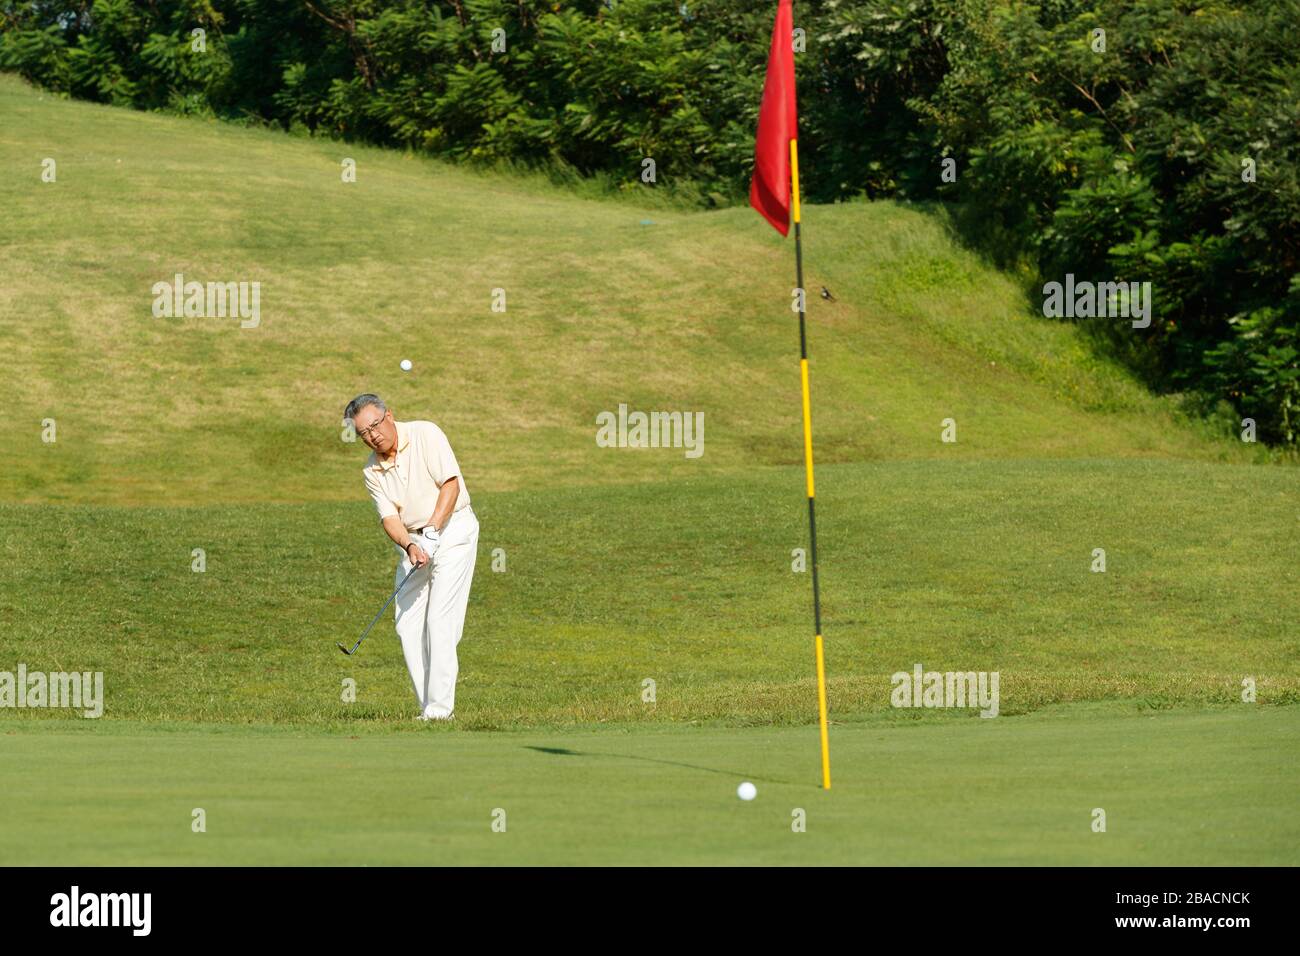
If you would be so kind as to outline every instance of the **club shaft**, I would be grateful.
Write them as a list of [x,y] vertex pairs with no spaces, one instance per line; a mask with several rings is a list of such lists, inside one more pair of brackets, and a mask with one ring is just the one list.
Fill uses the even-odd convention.
[[370,631],[374,625],[387,610],[409,579],[420,568],[417,566],[412,568],[398,585],[380,610],[375,616],[362,634],[353,648],[353,653]]

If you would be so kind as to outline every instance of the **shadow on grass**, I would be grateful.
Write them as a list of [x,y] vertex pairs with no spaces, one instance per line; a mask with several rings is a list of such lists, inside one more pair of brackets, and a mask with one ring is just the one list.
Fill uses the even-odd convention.
[[743,772],[712,767],[701,766],[682,762],[665,760],[634,755],[597,752],[582,752],[563,748],[526,745],[524,749],[530,749],[541,753],[562,756],[611,757],[663,764],[725,775],[740,780],[760,781],[768,783],[791,784],[792,781],[782,779],[757,776],[746,776]]

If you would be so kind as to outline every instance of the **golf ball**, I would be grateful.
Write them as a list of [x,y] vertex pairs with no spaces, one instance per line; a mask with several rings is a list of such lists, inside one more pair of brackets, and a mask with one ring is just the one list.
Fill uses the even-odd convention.
[[400,366],[403,371],[410,371],[412,368],[412,362],[408,359],[404,359],[400,362]]
[[756,786],[751,782],[745,781],[740,784],[737,789],[737,796],[742,800],[749,801],[754,799],[757,793]]

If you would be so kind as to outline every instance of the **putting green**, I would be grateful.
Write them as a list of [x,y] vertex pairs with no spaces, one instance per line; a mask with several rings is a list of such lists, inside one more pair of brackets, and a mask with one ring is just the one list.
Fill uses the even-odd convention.
[[[1014,864],[1251,865],[1300,863],[1300,827],[1293,810],[1299,780],[1300,708],[1243,705],[1220,710],[1143,712],[1115,705],[1075,705],[993,720],[932,715],[913,722],[870,721],[833,727],[834,789],[818,788],[816,727],[637,726],[558,732],[467,732],[442,726],[405,733],[322,734],[276,727],[9,719],[1,725],[0,770],[6,782],[6,811],[0,826],[0,850],[7,864]],[[758,799],[744,804],[734,790],[746,778],[758,786]],[[206,811],[206,833],[191,832],[194,808]],[[1092,831],[1094,808],[1106,812],[1106,833]],[[806,813],[806,833],[792,828],[798,809]],[[505,831],[492,830],[504,811]]]

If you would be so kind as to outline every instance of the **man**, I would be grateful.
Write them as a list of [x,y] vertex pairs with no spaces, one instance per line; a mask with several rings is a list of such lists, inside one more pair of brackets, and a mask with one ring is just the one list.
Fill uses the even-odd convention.
[[459,465],[444,432],[431,421],[397,421],[377,394],[357,395],[343,413],[372,452],[363,470],[365,485],[375,504],[385,532],[403,554],[396,569],[395,589],[413,568],[418,568],[396,598],[396,628],[421,711],[418,720],[451,720],[454,715],[455,684],[458,670],[457,646],[461,638],[477,550],[479,527]]

